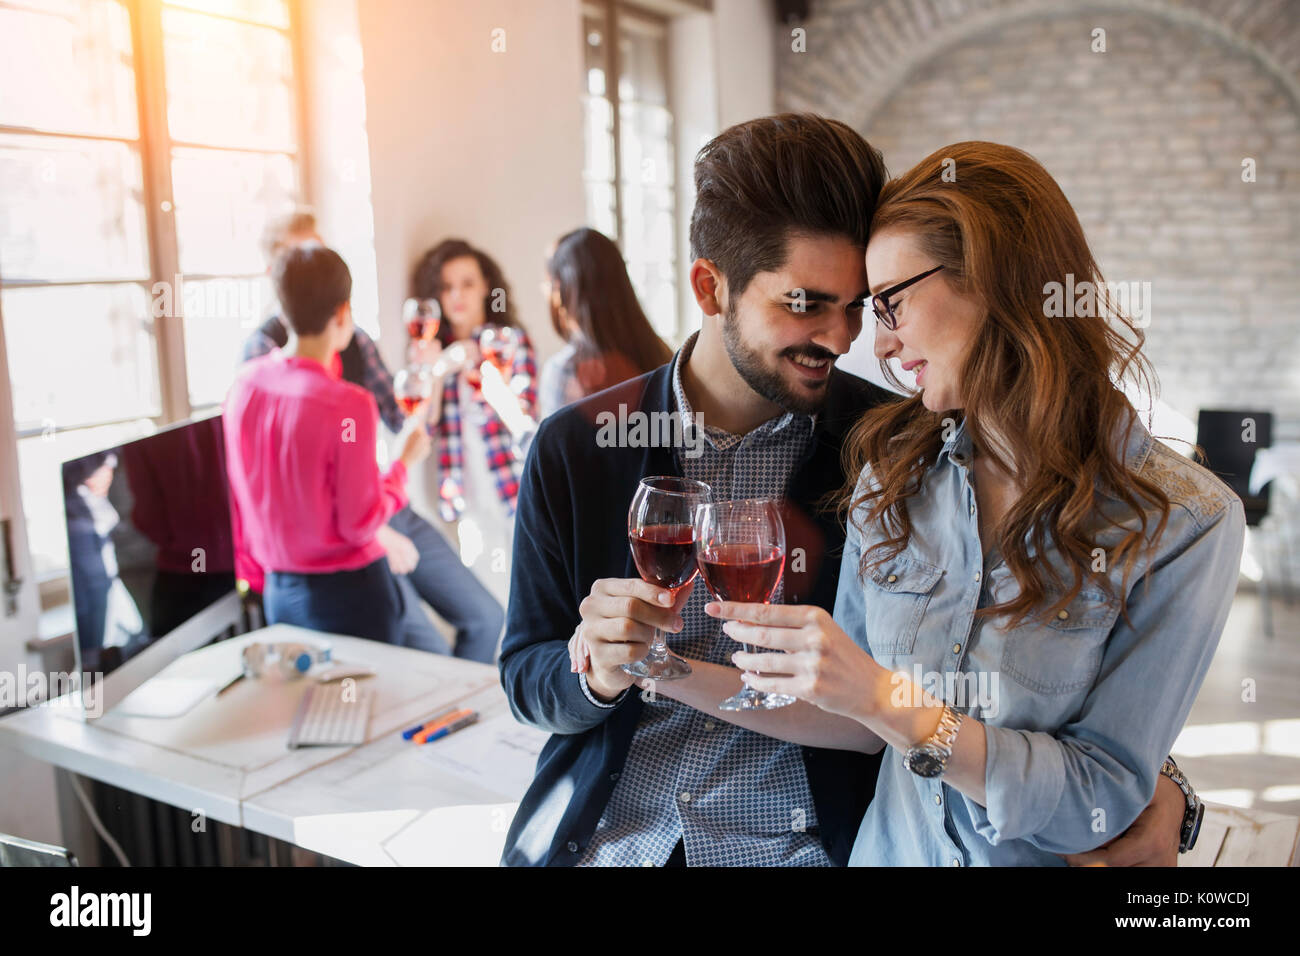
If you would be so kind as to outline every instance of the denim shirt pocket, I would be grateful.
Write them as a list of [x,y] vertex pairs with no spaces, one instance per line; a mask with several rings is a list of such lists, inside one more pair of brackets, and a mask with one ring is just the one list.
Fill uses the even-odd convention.
[[[1118,599],[1108,595],[1099,588],[1085,586],[1066,607],[1046,622],[1039,618],[1029,619],[1007,633],[1001,661],[1002,670],[1020,685],[1040,694],[1054,696],[1070,694],[1092,685],[1098,673],[1107,640],[1118,614]],[[1048,602],[1055,603],[1057,597],[1049,595]]]
[[873,654],[911,654],[920,624],[935,587],[943,574],[943,569],[903,553],[870,570],[864,585],[864,604],[867,638]]

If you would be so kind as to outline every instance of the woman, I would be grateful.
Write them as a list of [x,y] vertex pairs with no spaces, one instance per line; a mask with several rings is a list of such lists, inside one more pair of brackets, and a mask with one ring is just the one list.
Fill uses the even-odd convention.
[[[429,408],[429,422],[435,424],[439,441],[440,513],[446,523],[457,522],[462,560],[471,567],[484,557],[496,572],[511,550],[512,524],[522,467],[520,442],[532,422],[536,396],[536,372],[532,346],[516,318],[510,290],[496,261],[461,239],[447,239],[428,251],[416,267],[412,281],[412,296],[438,300],[442,314],[437,343],[419,352],[434,368],[434,399]],[[480,340],[486,328],[513,328],[516,342],[507,357],[510,365],[502,377],[511,408],[485,398]],[[493,574],[485,580],[500,580],[504,576]]]
[[638,301],[618,247],[602,233],[584,227],[561,236],[547,262],[547,290],[554,330],[568,344],[543,367],[539,389],[539,417],[544,417],[567,404],[668,363],[673,351],[656,335]]
[[[866,264],[877,328],[875,355],[916,375],[916,393],[865,414],[845,446],[855,485],[843,501],[850,520],[834,617],[817,608],[712,603],[707,608],[733,639],[758,647],[732,656],[749,687],[800,698],[782,710],[719,716],[785,740],[873,752],[890,747],[850,858],[859,865],[1062,865],[1060,855],[1089,851],[1125,831],[1152,798],[1162,761],[1182,727],[1216,648],[1234,593],[1244,536],[1242,503],[1210,473],[1153,440],[1116,384],[1126,376],[1145,378],[1140,334],[1103,293],[1097,310],[1060,307],[1050,293],[1071,276],[1105,286],[1070,203],[1041,165],[1019,149],[970,141],[941,149],[884,188],[873,220]],[[699,678],[657,685],[657,692],[702,703],[734,690],[741,680],[701,666]],[[956,181],[942,174],[956,162]]]
[[404,602],[375,533],[406,503],[407,471],[428,456],[430,442],[424,428],[411,429],[398,460],[381,476],[375,456],[379,413],[373,396],[361,387],[338,379],[334,370],[338,352],[352,340],[351,275],[337,252],[312,243],[288,250],[277,260],[273,272],[277,295],[292,334],[285,346],[242,366],[224,404],[226,458],[237,552],[265,571],[264,604],[267,624],[283,623],[399,644]]

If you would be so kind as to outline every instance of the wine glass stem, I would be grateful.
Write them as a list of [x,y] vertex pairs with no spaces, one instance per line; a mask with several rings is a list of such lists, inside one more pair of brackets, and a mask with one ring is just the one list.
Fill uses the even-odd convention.
[[661,629],[655,627],[653,638],[647,655],[647,659],[658,661],[663,661],[668,659],[669,653],[664,633]]
[[[746,688],[754,698],[756,700],[760,700],[765,696],[763,692],[758,691],[746,685]],[[755,653],[756,649],[752,646],[742,642],[742,646],[747,654]],[[761,672],[755,671],[750,672],[758,676]]]

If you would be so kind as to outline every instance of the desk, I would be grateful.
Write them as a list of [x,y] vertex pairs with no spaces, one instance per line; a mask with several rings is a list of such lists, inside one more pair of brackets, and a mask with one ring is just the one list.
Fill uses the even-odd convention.
[[[468,704],[488,718],[508,712],[496,667],[345,636],[324,635],[285,625],[276,625],[186,654],[159,673],[158,678],[236,674],[243,646],[253,640],[282,641],[325,636],[331,639],[335,661],[368,664],[377,674],[365,680],[376,694],[366,743],[355,747],[313,747],[290,751],[286,745],[290,722],[310,680],[285,681],[275,677],[241,680],[223,694],[206,699],[183,716],[171,719],[129,717],[110,712],[95,722],[85,722],[54,705],[34,708],[0,719],[0,743],[66,769],[217,820],[291,841],[356,864],[414,862],[440,857],[438,847],[430,844],[432,822],[485,814],[495,827],[503,814],[507,825],[522,791],[513,784],[491,784],[498,769],[511,781],[531,776],[532,757],[521,752],[514,767],[491,768],[482,786],[442,770],[400,737],[400,731],[453,704]],[[461,846],[455,859],[494,864],[504,838],[504,825],[471,848]]]

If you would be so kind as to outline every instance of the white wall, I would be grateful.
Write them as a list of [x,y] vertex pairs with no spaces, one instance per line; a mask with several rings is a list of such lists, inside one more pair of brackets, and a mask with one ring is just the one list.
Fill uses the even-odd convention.
[[774,45],[778,28],[772,6],[767,0],[714,0],[718,113],[719,129],[775,112],[775,56]]
[[[586,218],[581,180],[583,142],[580,101],[582,52],[579,0],[478,0],[472,4],[450,0],[365,0],[360,9],[381,328],[385,358],[395,363],[401,350],[400,311],[412,266],[427,248],[446,236],[461,236],[499,260],[511,285],[518,314],[543,358],[558,347],[540,289],[545,246]],[[505,52],[493,52],[493,30],[504,30]]]

